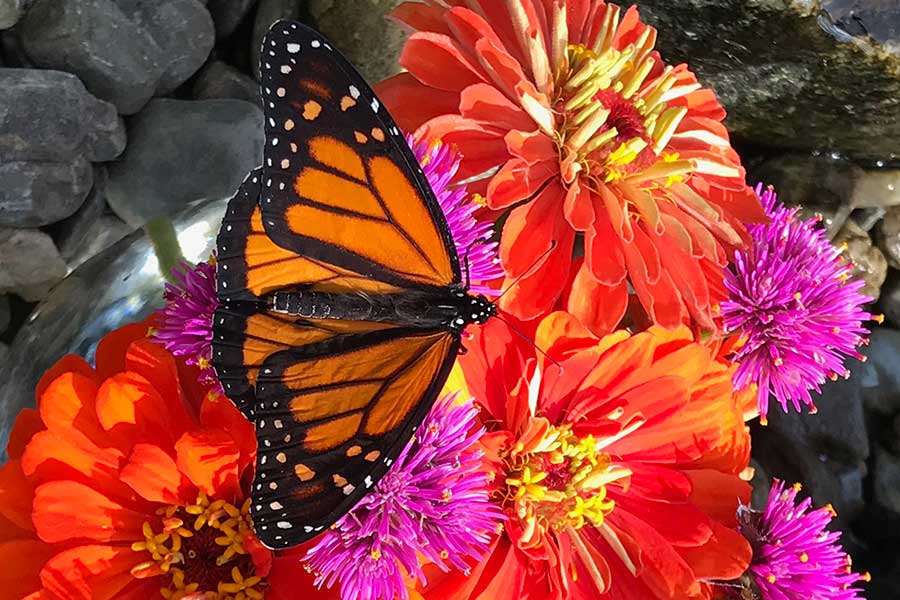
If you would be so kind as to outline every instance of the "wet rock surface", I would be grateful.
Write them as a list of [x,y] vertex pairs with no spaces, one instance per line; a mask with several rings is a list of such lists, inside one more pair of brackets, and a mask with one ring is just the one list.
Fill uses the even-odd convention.
[[[893,2],[868,2],[789,0],[639,0],[643,15],[660,30],[659,48],[670,63],[689,62],[702,81],[714,89],[728,110],[727,124],[735,135],[765,147],[837,150],[850,156],[881,159],[900,153],[900,69],[897,4]],[[877,30],[878,38],[866,36]]]

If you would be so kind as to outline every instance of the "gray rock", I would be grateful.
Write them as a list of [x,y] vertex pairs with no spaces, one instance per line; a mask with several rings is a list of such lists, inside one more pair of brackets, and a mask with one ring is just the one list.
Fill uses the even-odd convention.
[[863,508],[863,480],[867,472],[866,461],[869,455],[869,443],[863,403],[863,395],[856,375],[862,363],[851,361],[847,364],[853,373],[849,380],[839,379],[824,386],[822,396],[814,399],[819,412],[815,415],[794,413],[784,414],[776,404],[769,412],[769,425],[764,427],[753,425],[754,456],[770,475],[791,483],[800,481],[817,505],[833,502],[842,524],[849,522]]
[[250,50],[251,64],[255,78],[259,81],[260,75],[259,67],[262,41],[272,24],[281,19],[298,19],[300,2],[296,0],[260,0],[255,18]]
[[28,56],[38,65],[45,68],[62,70],[76,74],[94,95],[115,105],[120,113],[128,115],[137,112],[154,94],[157,84],[167,67],[162,58],[162,51],[150,33],[135,25],[112,0],[36,0],[21,23],[21,38]]
[[401,68],[397,60],[407,34],[392,21],[386,18],[387,14],[404,0],[368,0],[365,10],[360,10],[358,0],[309,0],[309,10],[321,32],[327,36],[334,45],[344,53],[370,83],[378,82],[399,72]]
[[92,227],[103,215],[107,208],[106,197],[107,176],[105,168],[99,166],[94,168],[93,186],[88,196],[78,211],[54,227],[55,232],[53,237],[62,257],[71,266],[70,259],[78,248],[87,242],[89,236],[95,235],[91,232]]
[[856,366],[853,375],[861,389],[866,412],[873,413],[879,417],[889,417],[900,412],[900,371],[897,367],[900,362],[900,331],[884,326],[872,327],[868,345],[860,349],[867,359],[865,363]]
[[17,23],[23,12],[25,4],[25,0],[0,0],[0,30],[11,28]]
[[749,467],[753,468],[753,476],[751,482],[752,490],[750,504],[751,508],[758,510],[763,510],[767,503],[768,493],[772,483],[772,478],[764,467],[756,459],[751,458]]
[[879,234],[878,239],[878,243],[879,247],[885,255],[890,266],[896,269],[900,269],[900,207],[896,206],[887,208],[883,218],[878,227]]
[[[688,62],[701,81],[715,90],[728,112],[726,123],[736,137],[770,147],[836,150],[851,156],[879,159],[900,153],[900,53],[897,2],[844,2],[844,10],[833,0],[640,0],[641,15],[659,30],[659,49],[669,64]],[[879,40],[862,34],[877,28],[885,34]],[[848,25],[864,15],[863,28]],[[845,8],[852,5],[853,17]]]
[[205,62],[215,42],[215,32],[212,18],[204,6],[197,0],[157,0],[153,2],[147,2],[143,0],[113,0],[119,7],[133,22],[152,36],[161,53],[160,60],[164,66],[164,70],[156,86],[156,95],[165,95],[170,93],[192,76]]
[[104,214],[86,228],[80,244],[68,247],[64,257],[70,269],[75,268],[102,252],[135,231],[135,228],[129,225],[114,215],[110,214]]
[[82,204],[90,191],[92,183],[91,164],[83,158],[77,158],[70,162],[16,161],[0,163],[0,225],[20,227],[35,227],[50,224],[72,215]]
[[900,457],[890,453],[880,446],[876,445],[873,452],[872,486],[874,502],[884,508],[900,516]]
[[3,334],[9,326],[11,317],[11,313],[9,297],[5,295],[0,295],[0,334]]
[[16,160],[39,160],[68,161],[77,156],[83,156],[95,162],[112,160],[122,152],[126,143],[124,122],[118,117],[115,106],[93,97],[76,76],[59,71],[28,69],[0,69],[0,153],[5,161]]
[[207,7],[210,12],[215,24],[216,34],[217,38],[223,38],[233,33],[236,28],[248,13],[257,0],[209,0]]
[[846,223],[834,240],[835,245],[846,243],[847,245],[843,256],[853,264],[852,277],[863,278],[867,284],[859,291],[863,294],[875,299],[879,297],[881,289],[887,275],[887,260],[879,249],[873,243],[868,233],[851,220]]
[[194,84],[193,94],[196,99],[232,98],[260,104],[259,85],[250,76],[246,75],[228,64],[221,61],[213,61],[206,65],[199,74]]
[[262,111],[256,106],[245,101],[227,99],[195,101],[155,99],[130,123],[128,147],[119,161],[109,165],[108,203],[115,213],[130,225],[139,226],[155,216],[170,214],[183,208],[187,203],[206,198],[226,197],[232,194],[248,171],[261,163],[263,142]]
[[891,270],[882,287],[882,291],[877,306],[879,311],[883,313],[888,322],[896,326],[900,326],[900,272],[895,270]]
[[66,275],[67,267],[49,235],[37,229],[16,229],[0,227],[0,293],[13,292],[30,302],[41,300]]
[[0,342],[0,369],[6,364],[9,354],[9,347],[7,344]]

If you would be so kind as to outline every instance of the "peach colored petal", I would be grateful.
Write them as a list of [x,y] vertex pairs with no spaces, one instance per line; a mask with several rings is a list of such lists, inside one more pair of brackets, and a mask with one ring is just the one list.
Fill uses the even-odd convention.
[[61,480],[44,483],[35,489],[33,518],[36,531],[41,539],[50,543],[85,540],[104,542],[114,541],[131,542],[144,538],[141,529],[148,516],[125,507],[95,489],[77,482]]
[[467,86],[484,81],[485,77],[480,67],[470,62],[456,42],[446,35],[424,32],[416,32],[409,37],[401,52],[399,63],[405,68],[419,81],[428,86],[450,92],[459,92]]
[[157,446],[150,444],[135,444],[127,463],[121,471],[121,479],[143,498],[149,501],[169,505],[182,505],[192,502],[196,497],[196,491],[184,475],[179,471],[174,458]]
[[130,590],[131,586],[139,586],[144,590],[150,589],[147,581],[136,580],[130,573],[130,569],[145,558],[127,546],[86,545],[63,551],[50,559],[41,572],[40,577],[45,588],[56,600],[110,600],[114,598],[122,598]]

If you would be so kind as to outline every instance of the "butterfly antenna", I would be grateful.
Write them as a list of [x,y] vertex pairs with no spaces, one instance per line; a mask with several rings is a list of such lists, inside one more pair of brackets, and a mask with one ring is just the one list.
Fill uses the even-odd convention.
[[551,362],[559,369],[560,374],[562,374],[564,370],[561,364],[542,349],[530,338],[509,321],[505,319],[499,314],[495,314],[494,317],[506,324],[510,329],[512,331],[523,339],[530,343],[537,351]]
[[553,240],[549,248],[538,257],[534,261],[530,267],[524,272],[513,280],[507,288],[501,291],[495,300],[495,302],[499,300],[522,279],[530,275],[538,267],[545,257],[549,255],[549,253],[553,251],[557,245],[556,240]]

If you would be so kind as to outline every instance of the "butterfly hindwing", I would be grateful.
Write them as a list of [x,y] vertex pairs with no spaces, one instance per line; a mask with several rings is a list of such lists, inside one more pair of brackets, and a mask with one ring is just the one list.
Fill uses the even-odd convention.
[[284,247],[379,281],[399,285],[419,284],[442,288],[460,281],[458,258],[445,219],[425,177],[395,123],[356,70],[317,33],[301,25],[284,21],[274,24],[263,42],[261,75],[265,118],[264,180],[260,196],[264,224],[272,239]]
[[[302,326],[321,335],[319,342],[274,354],[264,364],[258,380],[255,418],[259,451],[251,512],[259,538],[272,548],[290,547],[326,528],[357,503],[387,471],[432,404],[422,399],[436,397],[452,366],[459,347],[459,339],[445,331],[428,332],[390,328],[354,333],[371,325],[351,322],[307,322]],[[346,332],[329,336],[321,327],[338,328]]]

